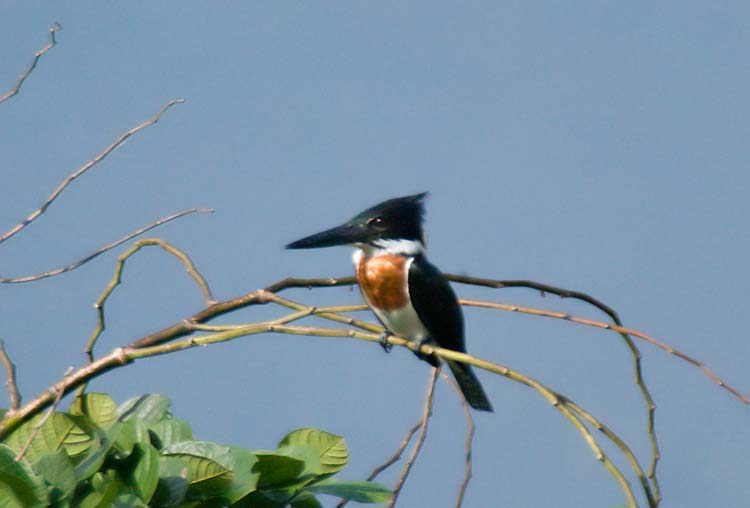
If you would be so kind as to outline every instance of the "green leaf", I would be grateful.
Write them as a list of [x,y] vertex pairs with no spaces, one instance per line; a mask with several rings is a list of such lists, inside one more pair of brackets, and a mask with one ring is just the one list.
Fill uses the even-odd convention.
[[259,474],[258,484],[258,488],[265,490],[288,487],[297,484],[300,480],[300,475],[305,471],[305,462],[300,459],[283,454],[271,451],[253,451],[254,455],[258,458],[258,462],[254,466],[253,471]]
[[[289,449],[289,454],[294,456],[301,451],[302,447],[307,447],[312,449],[319,459],[320,469],[314,474],[333,474],[343,469],[348,462],[349,454],[344,438],[318,429],[304,428],[292,432],[282,439],[279,445],[279,453]],[[313,466],[307,459],[308,465]]]
[[312,497],[306,497],[292,502],[291,505],[292,508],[322,508],[322,506],[316,498],[311,496]]
[[254,471],[254,466],[258,462],[258,458],[251,452],[244,448],[236,446],[230,446],[230,455],[233,463],[230,464],[234,477],[231,484],[224,497],[232,504],[256,489],[260,474]]
[[117,495],[113,501],[111,506],[114,508],[148,508],[148,505],[143,502],[138,496],[128,493]]
[[74,424],[67,436],[63,444],[66,452],[74,461],[88,451],[91,446],[95,444],[94,433],[95,425],[85,416],[77,416],[65,415],[72,420]]
[[390,501],[393,494],[391,490],[379,483],[364,481],[341,481],[331,478],[305,486],[305,491],[320,494],[326,494],[361,503],[386,503]]
[[128,400],[119,407],[118,412],[120,420],[123,421],[133,418],[139,418],[149,425],[157,423],[168,416],[171,403],[169,399],[163,396],[156,394],[148,394]]
[[33,464],[33,468],[44,480],[48,484],[52,487],[50,491],[50,503],[58,503],[72,495],[76,485],[75,469],[69,457],[62,449],[53,454],[48,454],[41,457]]
[[288,508],[289,504],[289,496],[286,496],[282,499],[278,499],[274,496],[270,496],[267,492],[254,491],[233,505],[232,508]]
[[229,472],[229,468],[221,464],[229,460],[229,448],[212,443],[195,441],[176,443],[161,451],[162,456],[179,457],[188,466],[188,474],[187,478],[191,484],[197,483],[221,476]]
[[5,445],[0,444],[0,508],[43,508],[47,506],[47,490],[42,479],[34,473],[26,460],[14,461],[17,452]]
[[91,448],[88,454],[82,461],[77,464],[75,469],[76,477],[79,481],[89,478],[99,470],[104,462],[117,437],[122,426],[118,421],[105,431],[100,430],[96,432],[95,438],[96,442]]
[[159,449],[166,448],[175,443],[194,440],[193,432],[189,424],[185,420],[168,418],[149,426],[149,429],[155,437],[153,444]]
[[140,419],[132,418],[122,423],[121,430],[114,444],[114,446],[118,453],[118,458],[127,458],[132,452],[134,447],[137,443],[150,444],[150,438],[147,426]]
[[79,502],[76,506],[79,508],[112,508],[114,501],[117,497],[131,493],[129,487],[127,487],[114,470],[110,470],[105,473],[99,471],[91,477],[90,484],[91,489]]
[[71,415],[86,416],[98,427],[105,429],[116,421],[118,416],[116,405],[109,395],[101,393],[86,393],[82,396],[76,397],[72,403],[69,410]]
[[165,507],[169,507],[176,506],[182,502],[186,495],[189,486],[188,475],[189,470],[187,464],[177,457],[163,456],[159,456],[159,481],[151,502],[152,506]]
[[80,442],[80,435],[86,435],[84,431],[77,426],[71,418],[62,413],[53,412],[36,432],[35,428],[42,422],[44,415],[36,415],[12,432],[5,441],[8,446],[18,452],[23,449],[30,436],[34,435],[30,445],[23,456],[33,463],[43,455],[54,453],[69,443],[74,446]]
[[135,494],[142,500],[147,503],[151,498],[155,491],[159,480],[159,455],[157,450],[149,444],[145,443],[136,443],[128,462],[134,461],[135,465],[129,472],[123,475],[127,484],[131,486]]
[[205,485],[190,489],[192,494],[202,499],[208,499],[214,497],[220,497],[231,504],[242,498],[255,489],[258,481],[259,474],[252,468],[258,460],[250,451],[240,447],[228,447],[206,442],[186,441],[173,444],[162,451],[162,455],[182,458],[188,466],[188,479],[193,486],[204,481]]

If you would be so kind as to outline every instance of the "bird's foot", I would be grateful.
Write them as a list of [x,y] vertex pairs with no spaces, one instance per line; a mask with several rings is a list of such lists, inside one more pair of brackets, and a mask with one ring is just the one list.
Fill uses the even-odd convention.
[[423,345],[432,343],[429,337],[418,340],[414,342],[416,343],[417,348],[413,350],[414,354],[421,360],[425,361],[434,367],[438,367],[440,364],[440,359],[436,355],[432,354],[425,354],[418,349]]
[[393,345],[388,342],[388,337],[392,334],[390,334],[386,331],[384,331],[380,336],[379,344],[383,349],[386,353],[390,353],[393,347]]

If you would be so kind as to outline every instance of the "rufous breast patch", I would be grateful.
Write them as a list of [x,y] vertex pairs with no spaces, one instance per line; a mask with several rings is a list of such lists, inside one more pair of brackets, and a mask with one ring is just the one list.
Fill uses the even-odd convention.
[[360,260],[357,267],[357,276],[362,292],[369,304],[379,309],[389,311],[402,308],[409,303],[409,295],[407,289],[407,281],[406,265],[409,258],[403,256],[390,254],[383,254],[370,257],[363,256]]

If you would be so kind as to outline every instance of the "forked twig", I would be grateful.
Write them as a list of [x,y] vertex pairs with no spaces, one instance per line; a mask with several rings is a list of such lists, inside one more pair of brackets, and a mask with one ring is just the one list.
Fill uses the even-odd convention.
[[470,481],[472,476],[472,445],[476,427],[468,404],[463,393],[457,383],[449,376],[445,372],[441,372],[441,376],[449,385],[459,397],[467,424],[467,432],[465,440],[465,473],[457,495],[455,506],[457,508],[461,508]]
[[[372,481],[382,472],[398,461],[414,435],[422,426],[422,418],[409,429],[407,431],[399,446],[392,456],[384,462],[373,469],[373,471],[367,476],[367,481]],[[336,506],[336,508],[343,508],[348,503],[348,499],[342,499]]]
[[55,23],[48,30],[50,40],[46,45],[35,53],[32,61],[28,68],[20,75],[14,87],[1,97],[0,98],[0,104],[1,104],[17,94],[26,80],[36,67],[41,57],[49,50],[56,45],[56,33],[62,29],[62,27],[59,23]]
[[92,260],[102,254],[117,247],[122,244],[153,229],[171,221],[193,213],[213,213],[214,209],[202,208],[192,208],[160,219],[127,235],[113,242],[103,246],[80,260],[70,264],[64,267],[30,276],[14,278],[6,278],[0,277],[0,284],[23,283],[34,281],[54,276],[76,269]]
[[431,416],[434,396],[435,385],[441,369],[439,367],[433,368],[428,386],[419,433],[413,449],[408,458],[393,490],[393,495],[389,504],[389,508],[394,507],[410,471],[420,452],[425,440],[430,416]]
[[20,407],[21,396],[17,386],[16,375],[16,369],[5,349],[4,345],[4,341],[0,338],[0,363],[2,363],[6,373],[6,385],[9,393],[10,405],[10,411],[15,411]]
[[157,246],[174,256],[182,263],[186,271],[194,280],[200,289],[207,306],[211,306],[215,301],[208,284],[205,279],[197,269],[187,254],[181,250],[158,238],[141,239],[119,256],[114,275],[94,306],[97,312],[97,324],[85,348],[84,352],[89,355],[90,360],[93,361],[92,353],[95,343],[106,328],[104,309],[104,305],[116,287],[121,283],[123,270],[126,262],[129,258],[144,247]]
[[31,213],[27,218],[0,236],[0,243],[10,238],[22,230],[44,213],[48,208],[68,186],[76,179],[100,162],[123,143],[131,136],[148,127],[158,122],[163,114],[170,108],[176,104],[183,103],[185,99],[176,99],[170,101],[164,106],[154,115],[144,122],[120,135],[116,140],[95,157],[69,175],[50,195],[40,208]]

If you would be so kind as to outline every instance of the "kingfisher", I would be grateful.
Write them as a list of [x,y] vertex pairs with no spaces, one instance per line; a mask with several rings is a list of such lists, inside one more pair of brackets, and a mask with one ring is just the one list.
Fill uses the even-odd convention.
[[[356,275],[363,298],[379,320],[389,333],[422,344],[434,344],[440,347],[464,353],[465,349],[463,315],[457,298],[449,283],[439,269],[429,262],[426,256],[426,237],[423,229],[424,201],[428,192],[390,199],[364,210],[344,224],[287,244],[287,249],[301,249],[348,245],[356,248],[353,257]],[[492,412],[492,406],[470,365],[452,360],[446,360],[468,404],[476,410]],[[437,368],[441,360],[433,355],[417,355]],[[383,346],[387,344],[383,335]]]

